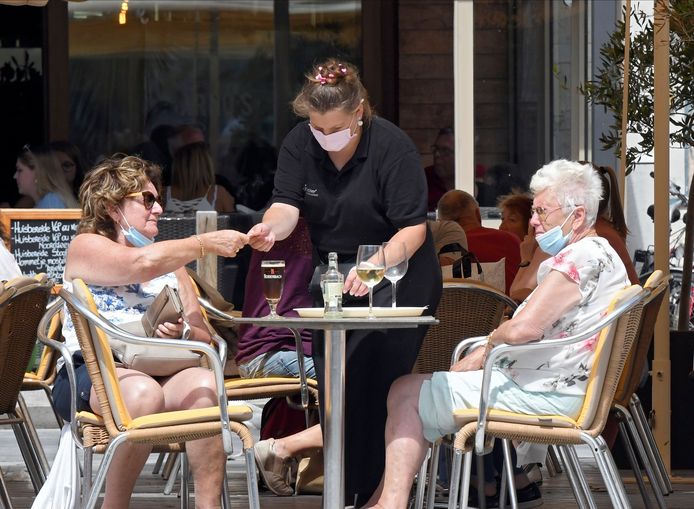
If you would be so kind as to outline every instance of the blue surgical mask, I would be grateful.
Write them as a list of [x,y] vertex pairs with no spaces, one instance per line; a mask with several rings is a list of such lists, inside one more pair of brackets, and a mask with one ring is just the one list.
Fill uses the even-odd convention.
[[122,225],[119,225],[123,234],[125,238],[129,243],[135,247],[145,247],[152,244],[154,240],[149,238],[136,229],[130,225],[122,211],[118,209],[121,215],[128,226],[128,230],[124,229]]
[[568,234],[564,235],[562,229],[566,222],[573,214],[575,210],[574,208],[561,225],[558,225],[543,233],[536,237],[536,240],[541,250],[550,255],[553,256],[557,255],[568,243],[571,237],[571,230]]

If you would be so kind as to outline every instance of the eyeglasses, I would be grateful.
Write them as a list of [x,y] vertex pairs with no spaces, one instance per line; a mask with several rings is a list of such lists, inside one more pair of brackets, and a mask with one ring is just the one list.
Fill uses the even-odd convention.
[[430,149],[434,155],[438,154],[445,157],[446,156],[450,156],[454,154],[454,149],[452,149],[447,147],[443,147],[436,145],[431,145]]
[[65,161],[61,163],[61,166],[64,171],[68,171],[76,167],[75,163],[70,161]]
[[560,206],[550,210],[546,210],[545,208],[541,207],[532,207],[531,210],[531,216],[537,214],[537,215],[540,219],[540,220],[544,221],[546,220],[548,215],[554,212],[563,208],[563,207]]
[[125,196],[127,198],[137,196],[142,196],[143,200],[143,205],[147,210],[151,210],[156,202],[161,206],[159,199],[154,194],[149,191],[141,191],[139,192],[131,193]]

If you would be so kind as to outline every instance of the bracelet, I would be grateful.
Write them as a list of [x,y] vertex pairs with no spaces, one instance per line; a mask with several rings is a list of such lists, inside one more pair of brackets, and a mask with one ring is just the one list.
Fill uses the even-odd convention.
[[200,247],[200,255],[201,256],[197,257],[201,259],[205,257],[205,250],[203,242],[199,235],[195,234],[196,235],[193,235],[197,241]]
[[529,261],[523,261],[517,266],[520,268],[527,267],[529,266],[531,262]]

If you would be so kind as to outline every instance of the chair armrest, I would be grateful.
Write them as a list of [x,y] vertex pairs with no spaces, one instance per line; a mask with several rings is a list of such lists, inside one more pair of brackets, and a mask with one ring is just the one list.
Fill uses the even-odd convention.
[[489,395],[492,370],[496,360],[503,355],[512,352],[529,351],[542,349],[550,347],[563,347],[587,339],[599,333],[605,327],[618,319],[626,312],[639,302],[648,294],[648,290],[644,290],[626,299],[618,305],[587,330],[565,338],[545,339],[522,344],[498,344],[488,352],[483,368],[483,377],[480,392],[480,402],[478,408],[478,420],[475,438],[475,452],[479,455],[489,452],[485,448],[485,437],[489,406]]
[[57,341],[47,336],[53,317],[62,310],[62,301],[57,299],[49,305],[46,312],[39,323],[37,333],[37,337],[41,343],[59,352],[65,363],[64,367],[67,371],[71,394],[70,409],[71,420],[70,421],[70,427],[75,443],[82,448],[83,443],[77,427],[76,411],[77,391],[76,378],[74,365],[71,353],[64,342]]
[[226,321],[233,322],[235,317],[217,308],[213,305],[204,297],[198,295],[198,301],[205,311],[209,314],[211,318],[222,321]]
[[451,365],[455,364],[463,355],[465,355],[470,348],[477,343],[483,344],[486,340],[487,336],[478,336],[464,339],[458,343],[453,352],[451,358]]

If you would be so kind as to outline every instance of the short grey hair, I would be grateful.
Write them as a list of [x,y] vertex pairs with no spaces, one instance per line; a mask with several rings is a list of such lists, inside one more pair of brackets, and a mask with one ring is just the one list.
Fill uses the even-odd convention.
[[603,187],[599,176],[591,165],[561,159],[550,162],[538,170],[532,178],[530,188],[534,196],[548,189],[555,196],[564,212],[569,212],[577,206],[584,206],[586,213],[587,225],[592,226],[596,221],[599,203],[603,193]]

